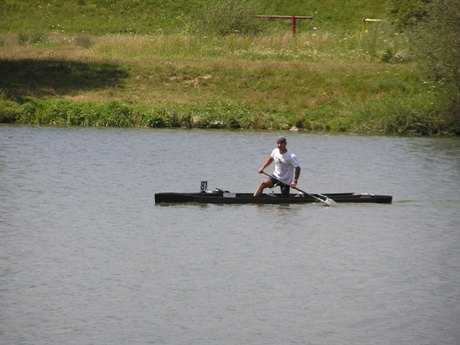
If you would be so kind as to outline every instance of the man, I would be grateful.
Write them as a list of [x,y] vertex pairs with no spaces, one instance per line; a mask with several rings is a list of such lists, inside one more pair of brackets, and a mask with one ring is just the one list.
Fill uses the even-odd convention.
[[263,173],[266,168],[274,161],[275,163],[275,167],[273,177],[268,178],[261,182],[254,194],[254,198],[260,196],[265,188],[274,186],[278,182],[277,180],[284,182],[280,185],[281,191],[283,196],[289,196],[290,188],[295,188],[301,171],[300,164],[294,153],[287,149],[287,142],[285,137],[279,137],[277,140],[277,148],[274,149],[269,157],[258,171],[259,173]]

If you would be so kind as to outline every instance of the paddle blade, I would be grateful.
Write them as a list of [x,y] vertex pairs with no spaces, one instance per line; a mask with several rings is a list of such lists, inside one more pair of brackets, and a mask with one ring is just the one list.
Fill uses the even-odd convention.
[[336,204],[336,202],[332,199],[326,196],[321,194],[317,194],[317,196],[312,195],[321,205],[326,206],[335,206]]
[[336,203],[333,199],[329,198],[326,198],[324,201],[324,203],[328,206],[335,206],[336,204]]

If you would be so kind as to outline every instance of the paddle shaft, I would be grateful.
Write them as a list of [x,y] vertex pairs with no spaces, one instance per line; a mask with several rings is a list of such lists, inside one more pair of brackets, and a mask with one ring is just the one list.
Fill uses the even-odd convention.
[[280,180],[273,176],[268,174],[263,171],[262,172],[263,174],[269,177],[274,179],[278,182],[280,183],[296,190],[311,197],[312,197],[317,200],[324,203],[327,203],[327,201],[326,201],[328,198],[325,200],[321,198],[306,192],[296,187],[292,187],[286,183]]

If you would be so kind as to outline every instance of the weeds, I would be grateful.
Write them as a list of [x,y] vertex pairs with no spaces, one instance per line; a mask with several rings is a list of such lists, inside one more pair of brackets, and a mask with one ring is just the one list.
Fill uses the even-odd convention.
[[92,42],[90,36],[86,34],[80,34],[82,35],[78,35],[75,39],[75,43],[76,45],[84,48],[88,48],[92,46]]
[[17,36],[17,40],[20,45],[34,44],[41,43],[45,42],[47,39],[47,33],[41,30],[22,29],[18,32]]
[[205,4],[202,9],[200,19],[196,22],[198,23],[197,30],[208,34],[213,33],[223,36],[233,34],[254,35],[263,31],[266,26],[260,21],[255,20],[255,16],[260,13],[262,7],[260,1],[256,0],[223,0],[219,1],[212,1]]

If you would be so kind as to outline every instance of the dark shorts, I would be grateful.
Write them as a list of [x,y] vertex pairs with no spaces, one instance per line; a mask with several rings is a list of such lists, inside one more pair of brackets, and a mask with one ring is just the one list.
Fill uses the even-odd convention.
[[281,191],[281,193],[283,196],[288,197],[290,193],[290,186],[287,185],[279,182],[275,177],[270,177],[270,179],[274,187],[277,186],[279,186]]

